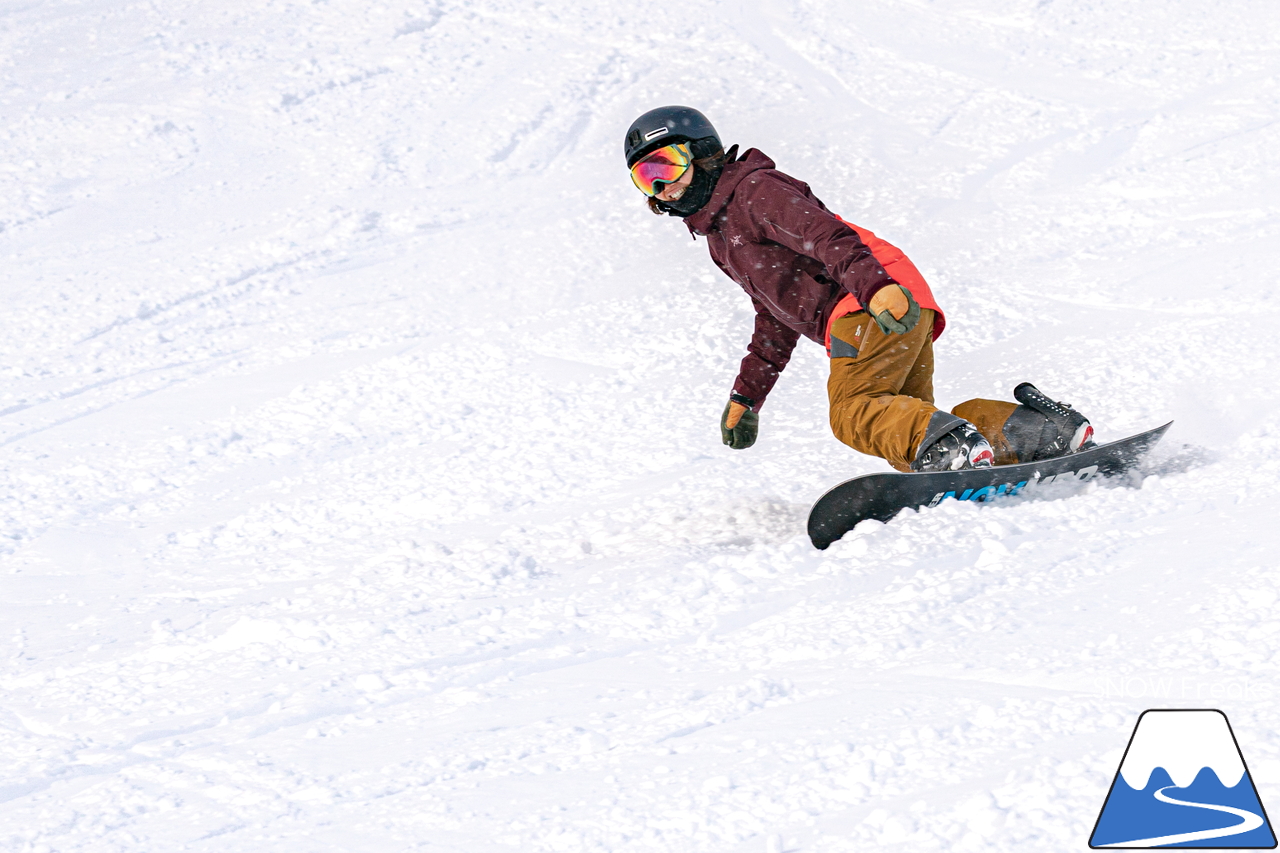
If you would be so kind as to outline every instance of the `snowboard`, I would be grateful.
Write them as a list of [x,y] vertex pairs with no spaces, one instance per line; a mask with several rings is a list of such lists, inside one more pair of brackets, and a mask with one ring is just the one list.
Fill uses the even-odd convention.
[[812,507],[808,520],[808,534],[815,548],[825,549],[862,521],[868,519],[887,521],[905,508],[931,508],[948,499],[985,502],[1019,494],[1029,494],[1051,483],[1085,483],[1097,477],[1114,476],[1130,470],[1153,448],[1173,423],[1169,422],[1155,429],[1067,455],[1047,460],[957,471],[906,473],[892,472],[867,474],[845,481],[826,492]]

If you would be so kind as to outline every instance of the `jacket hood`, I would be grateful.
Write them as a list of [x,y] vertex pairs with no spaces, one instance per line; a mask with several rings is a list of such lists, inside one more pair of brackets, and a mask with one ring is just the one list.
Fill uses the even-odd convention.
[[710,228],[715,217],[727,204],[740,184],[753,172],[766,169],[773,169],[777,166],[772,159],[755,148],[748,150],[739,158],[724,166],[711,198],[703,208],[684,220],[692,233],[705,235]]

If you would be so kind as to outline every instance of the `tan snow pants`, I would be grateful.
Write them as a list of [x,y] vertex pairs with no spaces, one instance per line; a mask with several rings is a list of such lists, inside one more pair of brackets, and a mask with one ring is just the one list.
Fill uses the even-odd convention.
[[[835,437],[857,451],[886,459],[898,471],[908,471],[920,450],[933,416],[939,411],[934,405],[932,332],[935,312],[925,308],[916,326],[904,335],[884,334],[864,310],[838,318],[831,326],[831,358],[828,384],[830,424]],[[955,407],[951,413],[972,423],[992,443],[998,465],[1017,461],[1001,430],[1018,404],[974,398]]]

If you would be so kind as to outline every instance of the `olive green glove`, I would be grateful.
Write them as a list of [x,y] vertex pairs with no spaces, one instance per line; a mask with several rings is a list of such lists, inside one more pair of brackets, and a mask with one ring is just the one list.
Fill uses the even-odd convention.
[[868,311],[884,334],[905,334],[913,329],[919,321],[921,313],[920,307],[908,290],[900,285],[894,284],[882,288],[871,298]]
[[753,445],[757,438],[758,432],[759,416],[744,405],[735,401],[730,401],[725,407],[721,420],[721,433],[723,443],[733,449],[744,449]]

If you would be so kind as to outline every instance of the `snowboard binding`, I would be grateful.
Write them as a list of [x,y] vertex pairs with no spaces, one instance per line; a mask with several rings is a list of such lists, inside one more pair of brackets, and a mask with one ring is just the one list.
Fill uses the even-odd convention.
[[1088,419],[1065,402],[1052,401],[1030,382],[1021,382],[1014,390],[1014,397],[1027,411],[1014,411],[1006,428],[1006,435],[1017,449],[1020,461],[1041,461],[1081,451],[1095,446],[1093,439],[1094,430]]
[[994,462],[994,451],[987,439],[970,422],[961,420],[955,427],[942,435],[921,450],[920,454],[911,467],[914,472],[938,472],[991,467]]

